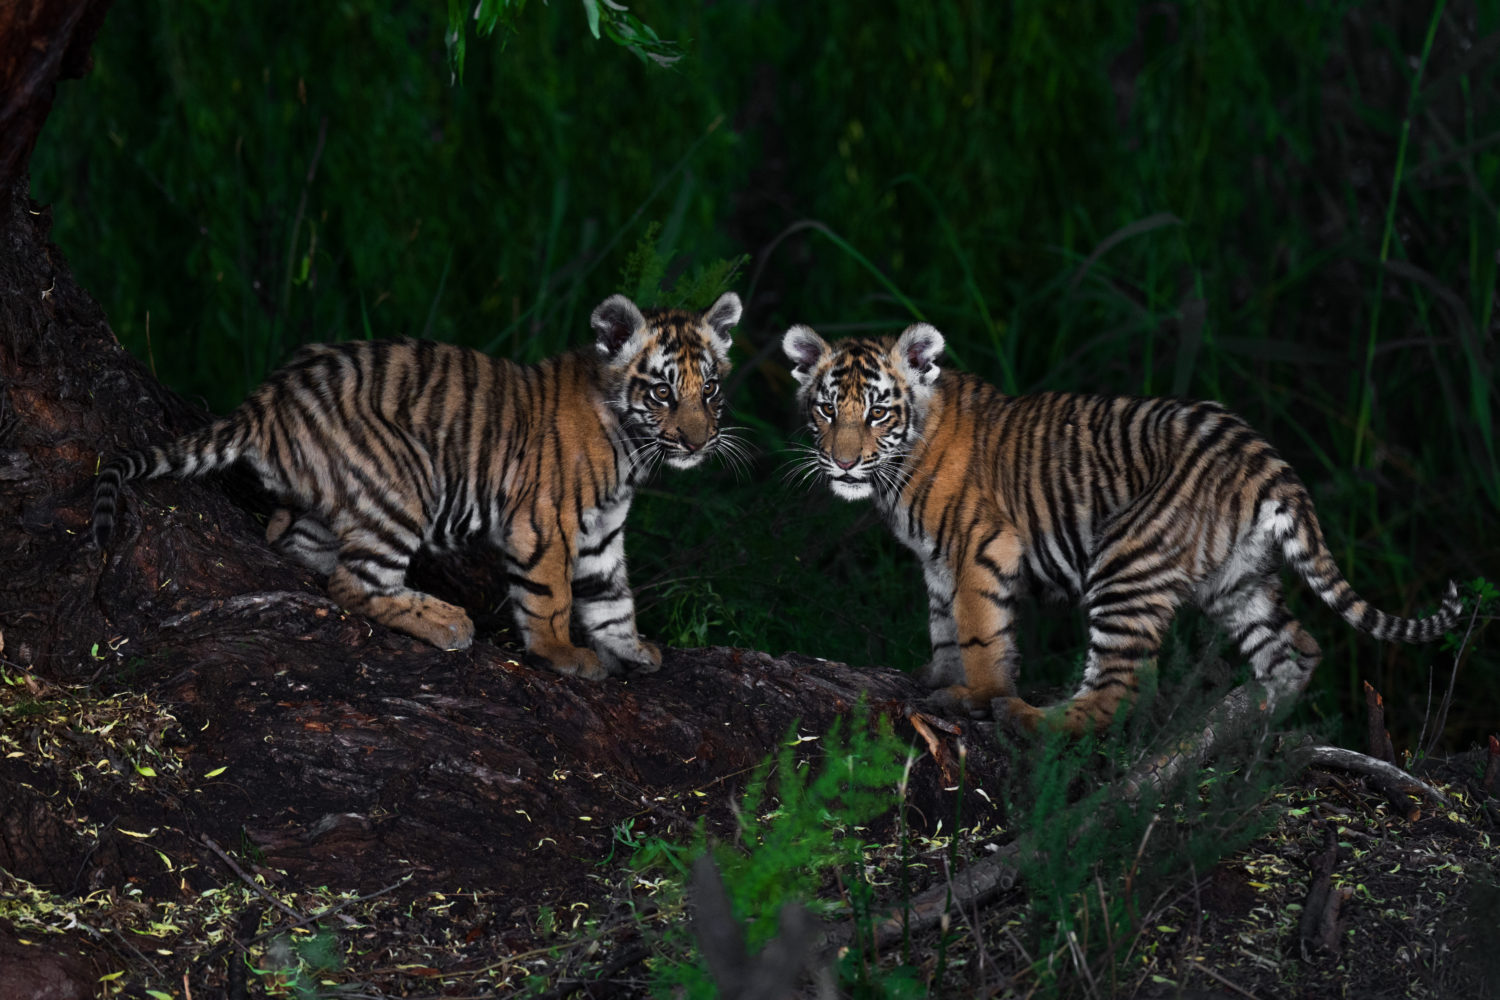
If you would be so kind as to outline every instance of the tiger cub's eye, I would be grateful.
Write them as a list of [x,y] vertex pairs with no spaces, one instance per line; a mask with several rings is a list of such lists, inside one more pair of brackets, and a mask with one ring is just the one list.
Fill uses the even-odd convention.
[[651,390],[652,397],[656,400],[664,402],[670,399],[672,390],[670,386],[666,383],[657,383]]
[[881,406],[875,406],[870,409],[868,417],[870,422],[873,423],[883,420],[890,412],[888,408]]
[[835,407],[830,403],[824,402],[817,405],[818,412],[827,420],[833,420],[835,415]]

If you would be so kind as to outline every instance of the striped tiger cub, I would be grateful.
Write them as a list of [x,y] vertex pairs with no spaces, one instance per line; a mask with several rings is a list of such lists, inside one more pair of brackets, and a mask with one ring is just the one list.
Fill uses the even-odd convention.
[[[660,667],[660,650],[638,637],[624,554],[623,528],[635,488],[661,464],[688,469],[717,451],[735,458],[739,444],[720,428],[721,382],[742,303],[731,291],[704,312],[641,310],[622,294],[609,297],[591,313],[594,343],[531,366],[453,346],[425,341],[355,342],[304,347],[229,416],[169,444],[113,459],[99,473],[93,509],[93,539],[102,548],[111,536],[121,484],[130,479],[200,475],[243,460],[283,505],[267,523],[267,542],[327,577],[329,595],[343,607],[444,649],[468,648],[475,628],[462,609],[405,586],[408,563],[420,548],[445,551],[473,538],[490,541],[504,556],[514,612],[529,655],[558,672],[596,680],[626,668],[651,671]],[[569,634],[574,623],[590,648],[576,648]]]
[[[788,329],[782,344],[799,384],[798,401],[816,442],[797,468],[807,475],[822,474],[836,495],[847,500],[871,498],[892,530],[923,562],[929,601],[932,659],[917,676],[935,691],[930,702],[940,709],[1007,717],[1031,732],[1043,723],[1075,733],[1107,725],[1120,703],[1138,693],[1137,665],[1153,660],[1179,603],[1191,600],[1226,628],[1261,681],[1300,692],[1320,657],[1319,647],[1283,604],[1276,565],[1285,562],[1352,626],[1379,639],[1425,643],[1453,627],[1462,608],[1452,583],[1439,613],[1423,620],[1388,616],[1357,596],[1341,574],[1323,539],[1310,495],[1288,464],[1246,423],[1216,403],[1055,393],[1009,397],[971,375],[940,371],[937,362],[945,341],[935,328],[918,323],[896,338],[843,340],[831,346],[805,325]],[[1070,700],[1045,713],[1017,697],[1015,627],[1018,591],[1027,584],[1081,602],[1088,615],[1089,643],[1082,686]]]

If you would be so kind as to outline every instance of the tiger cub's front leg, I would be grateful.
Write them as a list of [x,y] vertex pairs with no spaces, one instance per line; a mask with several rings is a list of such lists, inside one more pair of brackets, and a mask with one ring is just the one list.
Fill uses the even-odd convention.
[[510,596],[517,624],[529,657],[559,673],[594,680],[606,678],[607,671],[594,651],[574,646],[570,637],[572,606],[572,561],[566,541],[559,527],[519,520],[505,544]]
[[652,673],[660,667],[661,653],[655,645],[641,639],[637,633],[633,597],[628,581],[624,548],[624,526],[633,493],[626,488],[612,502],[585,514],[577,542],[577,556],[572,585],[573,600],[579,627],[607,670],[616,674],[629,670]]
[[[949,635],[947,617],[940,613],[942,589],[932,584],[952,580],[951,635],[962,670],[962,683],[953,683],[931,694],[929,702],[939,709],[982,717],[990,714],[992,701],[1002,697],[1014,701],[1016,659],[1014,620],[1017,594],[1020,584],[1020,543],[1012,529],[999,529],[952,561],[928,566],[931,625],[934,642],[933,661],[924,671],[934,681],[946,679],[943,674],[952,672],[951,658],[938,643]],[[943,560],[940,552],[931,559]]]
[[964,676],[963,665],[959,650],[957,634],[958,629],[954,615],[954,575],[947,563],[940,558],[924,559],[924,575],[929,603],[929,630],[931,646],[931,659],[914,673],[917,680],[929,688],[935,689],[963,683]]

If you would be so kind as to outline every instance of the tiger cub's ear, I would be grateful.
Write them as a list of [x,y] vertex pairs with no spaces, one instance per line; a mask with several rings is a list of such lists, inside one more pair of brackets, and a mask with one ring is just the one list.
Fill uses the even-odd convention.
[[702,320],[711,333],[713,347],[721,362],[726,362],[732,341],[731,330],[738,322],[742,314],[742,306],[740,298],[734,292],[730,291],[722,294],[704,314]]
[[597,347],[602,356],[616,362],[622,362],[634,356],[641,344],[635,344],[635,350],[622,351],[637,333],[644,330],[646,322],[641,310],[628,298],[621,294],[615,294],[603,301],[592,313],[590,322],[595,334]]
[[892,356],[897,368],[913,388],[931,388],[940,374],[940,369],[936,363],[943,350],[945,342],[942,334],[929,324],[919,323],[908,327],[897,341],[892,351]]
[[785,333],[782,342],[783,351],[792,364],[792,374],[802,386],[807,385],[811,379],[813,370],[817,363],[829,353],[830,347],[815,331],[804,325],[795,325]]

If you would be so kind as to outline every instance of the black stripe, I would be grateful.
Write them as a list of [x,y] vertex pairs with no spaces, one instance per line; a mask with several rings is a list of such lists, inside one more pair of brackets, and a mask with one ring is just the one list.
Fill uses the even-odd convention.
[[1004,594],[985,589],[981,589],[975,592],[998,609],[1008,611],[1013,610],[1018,602],[1014,594]]
[[534,581],[524,576],[511,574],[510,579],[511,584],[533,595],[547,597],[552,596],[552,588],[547,584]]
[[573,580],[572,589],[573,599],[581,601],[598,600],[604,598],[612,599],[626,596],[629,592],[616,577],[595,575]]
[[1125,623],[1112,620],[1107,618],[1089,622],[1089,629],[1100,634],[1129,638],[1142,638],[1149,634],[1144,630],[1137,627],[1133,627]]
[[1241,653],[1247,659],[1252,660],[1268,646],[1280,639],[1280,633],[1273,631],[1263,636],[1252,645],[1247,647],[1241,641]]
[[1123,659],[1133,662],[1154,657],[1158,651],[1158,647],[1144,643],[1135,644],[1118,647],[1108,647],[1090,642],[1089,650],[1099,658]]
[[611,531],[596,544],[578,550],[577,557],[583,558],[601,555],[624,530],[624,521]]

